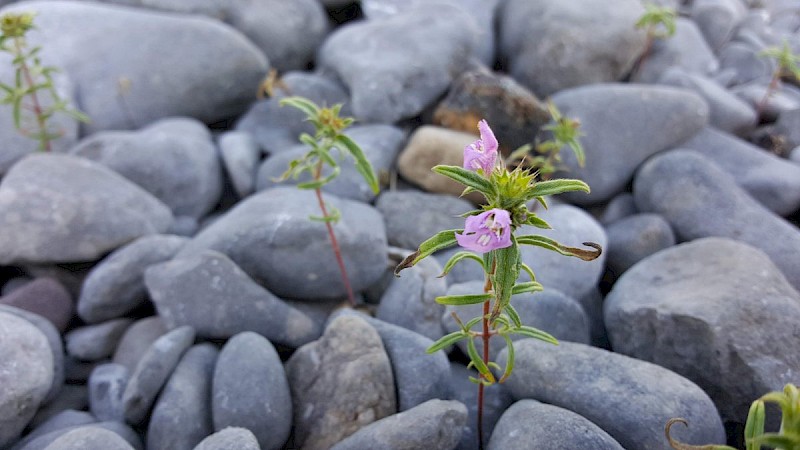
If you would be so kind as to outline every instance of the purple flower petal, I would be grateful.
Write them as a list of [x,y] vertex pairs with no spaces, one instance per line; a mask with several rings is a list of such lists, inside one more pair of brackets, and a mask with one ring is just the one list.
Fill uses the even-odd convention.
[[467,217],[463,234],[456,233],[455,237],[459,245],[469,250],[479,253],[485,253],[497,249],[507,247],[511,245],[511,220],[509,212],[504,210],[495,208],[477,215]]
[[474,171],[481,169],[486,177],[492,172],[496,164],[498,152],[498,143],[492,131],[485,120],[481,120],[478,125],[482,137],[464,148],[464,161],[463,168]]

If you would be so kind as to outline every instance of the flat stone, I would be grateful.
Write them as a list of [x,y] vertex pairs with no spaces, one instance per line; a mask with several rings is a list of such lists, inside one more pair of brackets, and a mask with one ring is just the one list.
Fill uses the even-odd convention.
[[68,432],[55,440],[49,445],[44,450],[117,450],[133,450],[135,449],[116,433],[102,428],[91,426],[84,426]]
[[92,414],[99,420],[124,422],[124,412],[123,395],[130,377],[130,371],[123,365],[114,363],[100,364],[93,370],[88,380],[89,404]]
[[43,403],[29,423],[29,427],[35,428],[57,415],[67,410],[84,410],[88,409],[88,391],[85,385],[79,384],[62,384],[58,390],[56,395],[52,400],[48,399]]
[[74,305],[72,297],[65,287],[53,278],[36,278],[10,293],[0,298],[0,304],[8,305],[25,310],[43,317],[52,323],[59,332],[64,333],[74,313]]
[[251,431],[244,428],[234,427],[229,427],[208,436],[195,447],[194,450],[262,450],[257,440]]
[[705,38],[709,46],[714,50],[718,50],[733,37],[737,27],[747,13],[747,9],[744,2],[737,0],[699,0],[692,3],[691,8],[691,19],[695,22]]
[[[14,450],[62,450],[66,449],[83,450],[105,450],[104,443],[110,442],[114,445],[121,445],[118,440],[103,432],[115,434],[125,442],[130,447],[122,447],[125,449],[144,450],[141,440],[135,431],[123,423],[111,421],[107,421],[85,425],[81,425],[58,429],[37,437],[18,449],[15,445]],[[60,444],[56,447],[50,447],[53,443],[67,434],[78,430],[77,436],[67,438],[64,448]],[[96,430],[100,430],[101,437],[98,438],[99,442],[95,442],[93,438],[86,436],[96,434]],[[71,442],[78,437],[79,443],[72,446]],[[84,443],[93,447],[83,447]],[[82,436],[88,438],[83,442]],[[91,427],[95,430],[85,430]]]
[[153,342],[163,335],[167,333],[168,329],[161,318],[158,316],[152,316],[146,318],[140,319],[133,323],[122,336],[113,356],[113,362],[125,366],[130,372],[134,371],[139,361],[149,348]]
[[647,213],[633,215],[615,222],[605,229],[608,236],[607,261],[608,269],[618,276],[646,257],[676,244],[676,238],[668,222],[658,214]]
[[260,158],[260,151],[254,137],[247,131],[229,131],[221,134],[217,141],[223,166],[238,196],[243,198],[255,191],[255,176]]
[[91,325],[75,328],[69,332],[64,336],[67,353],[71,356],[84,361],[98,361],[112,356],[122,336],[129,326],[133,323],[133,319],[116,319],[95,325]]
[[677,67],[691,73],[696,73],[702,75],[708,75],[716,72],[720,65],[715,55],[697,26],[692,20],[678,16],[675,21],[676,25],[676,33],[668,39],[658,39],[654,41],[651,52],[641,64],[634,77],[635,81],[643,83],[654,83],[668,68]]

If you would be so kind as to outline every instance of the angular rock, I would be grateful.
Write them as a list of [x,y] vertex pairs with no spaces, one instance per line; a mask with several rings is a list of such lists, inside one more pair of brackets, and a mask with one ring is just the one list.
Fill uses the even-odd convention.
[[124,412],[123,395],[129,379],[130,371],[124,365],[113,363],[108,363],[97,366],[92,372],[88,380],[89,404],[91,412],[100,421],[116,421],[121,423],[125,421]]
[[615,351],[664,366],[694,381],[712,396],[725,421],[744,423],[751,401],[766,392],[780,390],[800,372],[800,355],[794,350],[800,346],[800,336],[793,332],[800,318],[800,296],[764,253],[747,245],[725,238],[707,238],[697,240],[666,250],[643,261],[620,278],[606,299],[605,314],[608,331]]
[[228,427],[207,437],[196,446],[193,450],[262,450],[258,442],[252,432],[244,428]]
[[116,433],[105,429],[93,426],[84,426],[68,432],[55,440],[51,444],[44,448],[44,450],[66,450],[70,449],[93,450],[135,450],[132,446]]
[[0,446],[4,447],[15,441],[33,416],[50,389],[53,382],[53,358],[51,349],[46,336],[27,320],[0,310],[0,361],[3,361],[3,369],[0,373],[0,413]]
[[[216,250],[225,254],[253,278],[264,284],[267,289],[277,295],[291,298],[313,300],[342,299],[346,293],[331,248],[325,225],[308,217],[320,215],[318,204],[313,192],[281,187],[260,192],[238,203],[232,210],[200,232],[177,256],[182,257],[195,254],[206,249]],[[341,211],[341,219],[333,226],[353,291],[360,291],[378,280],[386,267],[386,238],[382,218],[375,209],[359,202],[323,195],[325,203]]]
[[357,119],[370,122],[392,123],[417,115],[445,91],[454,77],[465,68],[477,38],[464,29],[473,19],[462,9],[449,4],[441,4],[434,12],[425,5],[408,9],[402,14],[350,24],[333,32],[318,51],[318,62],[322,69],[336,74],[350,89],[353,113]]
[[144,302],[146,298],[143,273],[147,267],[170,259],[188,240],[184,238],[168,235],[153,235],[139,238],[115,251],[105,258],[90,271],[82,286],[77,308],[81,318],[88,323],[96,323],[122,316]]
[[772,213],[737,186],[735,179],[702,155],[686,150],[674,150],[649,160],[639,171],[634,182],[634,193],[637,205],[643,212],[654,212],[660,214],[669,222],[680,241],[684,241],[713,236],[732,238],[764,251],[781,270],[791,284],[796,288],[800,288],[800,267],[797,263],[797,256],[800,252],[800,231],[790,223]]
[[186,325],[192,326],[200,336],[214,339],[227,338],[244,331],[253,331],[281,344],[296,348],[317,338],[322,333],[316,323],[303,313],[291,307],[257,284],[226,256],[218,252],[207,250],[196,254],[153,266],[145,272],[145,283],[160,315],[169,328]]
[[74,306],[72,297],[65,287],[53,278],[36,278],[10,293],[0,298],[0,303],[22,309],[41,316],[51,322],[59,332],[64,332],[73,316]]
[[96,163],[72,156],[52,154],[36,154],[28,157],[16,164],[4,177],[0,186],[0,226],[4,231],[0,236],[0,265],[18,262],[51,263],[94,260],[110,250],[141,236],[165,231],[172,221],[172,215],[167,207],[148,193],[119,175]]
[[184,353],[192,344],[195,338],[195,331],[190,326],[184,326],[171,331],[157,339],[140,359],[127,384],[122,398],[126,421],[132,424],[140,424],[148,415],[157,395],[172,373]]
[[249,133],[244,131],[229,131],[220,135],[218,139],[219,152],[226,172],[231,181],[238,196],[243,198],[255,191],[255,176],[260,158],[260,151],[253,136]]
[[[478,450],[477,411],[478,388],[476,384],[470,381],[469,377],[477,378],[478,374],[476,370],[467,368],[459,363],[451,363],[450,398],[458,401],[467,406],[468,412],[468,418],[463,427],[459,444],[457,448],[461,450]],[[487,444],[497,422],[505,410],[514,402],[505,384],[496,384],[484,390],[483,425],[484,448]]]
[[[640,2],[633,0],[620,1],[611,9],[603,0],[585,0],[566,2],[555,0],[532,2],[525,0],[513,0],[505,2],[499,15],[500,47],[504,56],[509,59],[509,71],[511,75],[542,99],[560,90],[576,86],[619,80],[628,73],[645,45],[645,34],[632,26],[645,11]],[[581,49],[581,51],[569,51],[569,49]]]
[[[37,32],[30,36],[29,45],[42,45],[41,57],[48,64],[60,68],[70,77],[80,95],[77,106],[91,118],[92,122],[83,126],[89,133],[101,130],[136,128],[163,117],[188,116],[210,123],[237,115],[251,100],[254,91],[269,66],[261,52],[241,34],[215,20],[200,17],[147,11],[91,2],[43,1],[5,7],[2,11],[35,11]],[[154,59],[150,51],[158,47],[160,57]],[[102,61],[102,64],[86,64],[85,61]]]
[[121,338],[113,357],[113,362],[125,366],[130,372],[134,371],[139,361],[146,352],[153,342],[163,335],[167,333],[168,329],[161,317],[157,316],[151,316],[137,321],[129,327]]
[[718,166],[733,177],[736,183],[767,208],[779,215],[786,216],[800,208],[800,167],[770,153],[745,141],[712,128],[708,127],[680,146],[695,151],[712,161]]
[[353,316],[343,316],[332,321],[321,338],[298,349],[286,363],[286,371],[291,389],[294,414],[294,430],[295,444],[309,450],[326,449],[369,424],[395,413],[397,409],[391,365],[377,332],[363,319]]
[[497,424],[487,447],[488,450],[525,450],[535,448],[558,450],[591,449],[596,450],[624,450],[620,444],[599,427],[585,418],[566,409],[527,399],[514,403],[501,417]]
[[648,256],[671,246],[675,245],[676,241],[674,233],[669,224],[664,218],[657,214],[648,213],[633,215],[615,222],[606,228],[608,239],[607,258],[609,270],[618,276],[638,262]]
[[152,194],[170,208],[175,216],[202,217],[216,205],[222,193],[222,173],[219,159],[209,131],[201,122],[191,118],[176,117],[159,120],[137,131],[107,131],[93,134],[80,142],[70,150],[70,154],[83,157],[101,164],[113,170]]
[[643,83],[655,83],[668,68],[679,67],[689,73],[695,73],[701,75],[709,75],[717,71],[719,64],[713,52],[695,23],[691,20],[679,16],[676,20],[676,33],[668,39],[656,39],[653,44],[651,52],[641,64],[634,77],[635,81]]
[[134,320],[128,319],[115,319],[100,324],[81,327],[72,330],[64,336],[66,343],[66,349],[68,354],[73,357],[85,361],[97,361],[112,356],[117,345],[122,336]]
[[357,450],[370,448],[377,449],[396,450],[414,448],[423,448],[431,450],[450,450],[455,448],[459,441],[462,429],[467,419],[467,408],[458,401],[434,399],[421,404],[413,408],[377,421],[361,429],[333,446],[331,450]]
[[[657,365],[582,344],[563,342],[558,346],[532,339],[524,339],[515,345],[516,353],[514,372],[505,383],[515,399],[535,399],[579,414],[597,425],[615,439],[625,448],[672,449],[664,437],[664,427],[669,418],[684,417],[692,425],[688,428],[674,428],[673,436],[683,442],[694,444],[725,443],[725,431],[716,408],[705,392],[686,378]],[[501,366],[506,363],[507,354],[504,350],[498,358]]]
[[[610,84],[600,84],[572,89],[560,92],[552,99],[564,116],[580,120],[586,156],[585,167],[580,167],[571,151],[560,152],[567,169],[565,177],[581,179],[591,186],[591,193],[570,193],[563,196],[570,201],[579,204],[597,204],[608,200],[625,188],[636,168],[650,156],[679,144],[701,130],[708,120],[708,107],[702,98],[687,90],[661,86]],[[609,105],[613,105],[613,109],[609,111]]]
[[288,438],[292,427],[292,401],[288,380],[279,356],[272,344],[262,336],[251,332],[245,332],[236,335],[227,342],[220,353],[213,376],[212,406],[213,416],[213,428],[218,431],[232,426],[245,428],[253,432],[262,450],[280,450]]
[[157,400],[151,416],[147,432],[147,450],[191,450],[213,431],[210,398],[211,398],[212,378],[218,353],[217,348],[213,344],[203,343],[192,347],[184,354]]

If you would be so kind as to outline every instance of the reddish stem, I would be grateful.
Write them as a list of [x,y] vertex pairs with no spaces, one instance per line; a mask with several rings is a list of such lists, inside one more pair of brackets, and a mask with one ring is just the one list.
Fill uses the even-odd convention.
[[764,96],[758,104],[756,110],[756,119],[757,123],[758,123],[769,98],[772,94],[778,87],[778,83],[780,79],[780,73],[777,69],[773,74],[773,75]]
[[638,73],[641,67],[644,62],[649,56],[651,52],[654,41],[654,36],[652,31],[648,30],[647,34],[646,39],[645,47],[641,55],[635,63],[630,75],[629,79],[633,82],[635,77]]
[[[489,326],[490,300],[483,303],[483,316],[482,323],[483,331],[481,335],[483,346],[483,357],[484,363],[488,364],[490,360],[489,347],[489,343],[492,333],[490,333]],[[478,389],[477,430],[478,430],[479,450],[483,450],[483,417],[484,391],[485,387],[483,383],[479,383]],[[489,292],[492,288],[491,276],[487,276],[484,288],[484,292]],[[496,269],[496,262],[493,262],[491,273],[493,275]]]
[[[341,253],[341,251],[332,226],[330,221],[326,220],[325,223],[331,244],[348,297],[348,301],[351,307],[355,307],[356,304],[355,299],[349,280]],[[327,219],[329,216],[322,195],[320,188],[315,188],[316,195],[323,218]],[[320,179],[322,168],[322,161],[320,160],[317,165],[314,177],[316,181]]]
[[46,125],[42,110],[36,92],[33,88],[35,85],[32,76],[25,60],[22,56],[23,51],[19,37],[14,39],[14,44],[21,61],[20,67],[26,82],[31,89],[31,94],[32,108],[38,124],[41,135],[41,142],[46,152],[51,152],[51,147],[50,140],[47,138]]

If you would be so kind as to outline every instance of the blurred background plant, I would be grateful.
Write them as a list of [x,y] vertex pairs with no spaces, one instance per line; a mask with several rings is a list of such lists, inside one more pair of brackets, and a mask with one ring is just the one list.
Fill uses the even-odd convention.
[[772,75],[770,82],[764,95],[757,106],[756,113],[757,118],[760,118],[769,99],[777,90],[780,86],[781,79],[791,79],[796,82],[800,82],[800,66],[797,65],[800,60],[800,56],[793,53],[788,41],[784,41],[782,47],[770,47],[761,52],[759,56],[770,58],[776,63],[776,67]]

